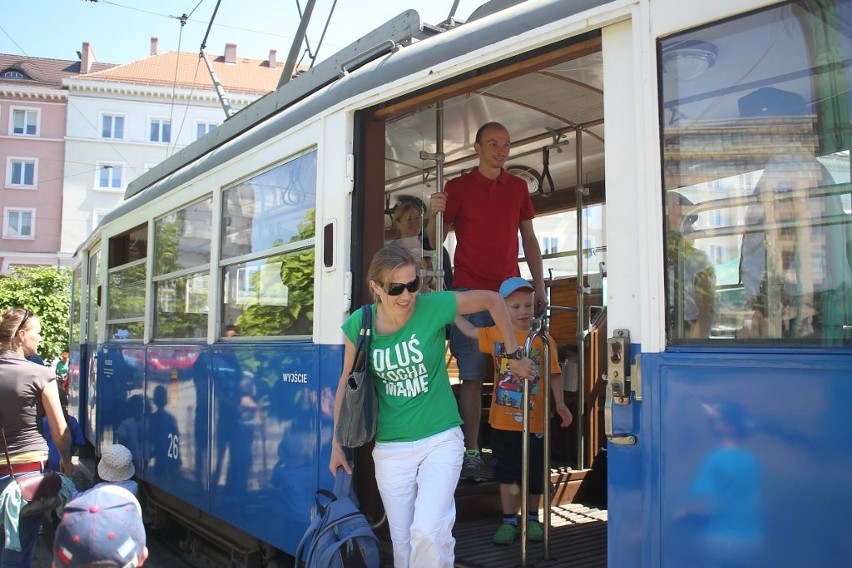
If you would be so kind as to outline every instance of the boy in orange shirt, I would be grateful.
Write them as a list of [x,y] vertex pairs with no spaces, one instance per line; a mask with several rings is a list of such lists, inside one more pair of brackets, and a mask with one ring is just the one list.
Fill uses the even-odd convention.
[[[480,351],[494,355],[496,375],[489,417],[491,428],[491,445],[494,458],[494,479],[499,482],[503,520],[493,538],[495,544],[507,545],[513,543],[519,532],[517,517],[521,502],[522,440],[523,418],[522,400],[523,382],[512,376],[508,369],[508,359],[518,357],[520,353],[506,354],[499,331],[495,327],[477,328],[463,318],[457,318],[456,324],[465,335],[478,340]],[[529,541],[540,542],[544,537],[538,517],[538,510],[543,489],[544,477],[543,433],[544,427],[544,393],[539,383],[543,346],[538,338],[533,344],[528,357],[535,362],[536,376],[530,383],[530,444],[528,518],[527,534]],[[499,292],[505,302],[515,331],[518,344],[523,345],[529,333],[529,321],[533,318],[536,304],[534,287],[521,277],[512,277],[502,282]],[[556,354],[557,348],[552,338],[548,338],[550,345],[551,389],[553,394],[554,408],[561,419],[561,427],[568,427],[572,421],[572,414],[563,401],[563,382]]]

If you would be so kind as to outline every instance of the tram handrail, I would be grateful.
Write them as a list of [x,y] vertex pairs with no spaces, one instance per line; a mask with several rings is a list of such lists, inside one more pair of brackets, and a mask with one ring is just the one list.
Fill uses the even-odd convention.
[[[544,561],[550,560],[550,513],[551,509],[550,458],[550,386],[551,379],[550,360],[550,347],[546,316],[530,320],[530,332],[524,344],[524,354],[529,357],[534,339],[539,338],[543,341],[543,361],[541,365],[541,379],[539,388],[543,395],[543,416],[544,424],[543,447],[544,472],[543,495],[543,533]],[[523,425],[522,434],[521,541],[521,567],[526,568],[527,564],[528,509],[529,479],[530,427],[529,422],[530,418],[529,401],[530,392],[529,381],[524,380],[522,395]]]

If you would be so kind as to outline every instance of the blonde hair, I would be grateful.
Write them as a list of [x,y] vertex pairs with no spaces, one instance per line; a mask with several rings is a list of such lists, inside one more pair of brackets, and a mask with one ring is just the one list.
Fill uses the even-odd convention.
[[[29,323],[36,316],[23,308],[9,308],[0,315],[0,344],[4,344],[11,347],[13,338],[19,329],[29,329]],[[26,323],[27,327],[22,327],[22,324],[29,314],[29,318]]]
[[392,220],[395,225],[400,222],[403,216],[412,210],[416,211],[418,216],[422,216],[423,213],[418,205],[411,201],[405,201],[397,204],[392,213]]
[[[387,292],[388,284],[388,275],[392,272],[396,270],[410,265],[416,268],[419,263],[411,251],[397,242],[391,242],[375,253],[369,267],[367,277],[368,281],[373,281]],[[373,292],[374,301],[379,300]]]

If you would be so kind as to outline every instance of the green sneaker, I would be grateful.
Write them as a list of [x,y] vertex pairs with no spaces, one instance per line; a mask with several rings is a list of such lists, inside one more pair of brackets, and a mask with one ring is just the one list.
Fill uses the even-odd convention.
[[513,543],[518,532],[518,527],[507,523],[502,523],[496,532],[493,537],[493,543],[499,545],[509,545]]
[[529,542],[543,542],[543,530],[542,526],[539,521],[529,520],[527,527],[527,538]]

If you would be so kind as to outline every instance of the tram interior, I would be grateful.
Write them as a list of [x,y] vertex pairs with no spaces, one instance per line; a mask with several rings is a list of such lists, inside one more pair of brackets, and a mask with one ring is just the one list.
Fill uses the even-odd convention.
[[[602,426],[601,345],[605,344],[606,333],[604,297],[606,274],[603,95],[602,60],[597,37],[566,50],[572,54],[544,64],[537,61],[523,63],[509,78],[467,87],[464,82],[454,94],[388,118],[385,123],[385,243],[399,238],[407,246],[413,241],[424,258],[423,271],[435,266],[434,251],[424,250],[417,237],[427,224],[429,196],[438,189],[436,152],[443,152],[443,182],[475,168],[479,160],[473,148],[475,134],[480,125],[493,120],[504,125],[510,132],[512,147],[505,169],[527,181],[536,216],[534,225],[544,261],[544,275],[551,306],[577,308],[578,261],[587,291],[583,298],[582,325],[577,313],[563,310],[548,312],[548,332],[556,342],[565,381],[565,401],[576,417],[583,415],[583,441],[579,443],[576,423],[567,429],[552,424],[551,464],[554,471],[573,472],[589,468],[600,449],[606,445]],[[488,452],[488,413],[492,383],[483,384],[483,412],[480,443]],[[580,325],[589,332],[582,346],[585,363],[582,382],[577,379],[578,344],[576,331]],[[569,501],[581,483],[578,476],[553,497]],[[444,243],[451,260],[455,242],[452,231]],[[576,236],[578,203],[582,220],[581,247]],[[454,359],[447,352],[452,381],[458,383]],[[437,278],[427,278],[422,290],[438,288]],[[518,259],[523,278],[532,277],[522,257]],[[439,121],[443,130],[442,151],[435,140]],[[576,196],[578,184],[586,188],[580,204]],[[577,413],[578,400],[584,400],[585,413]],[[584,397],[577,395],[582,386]]]

